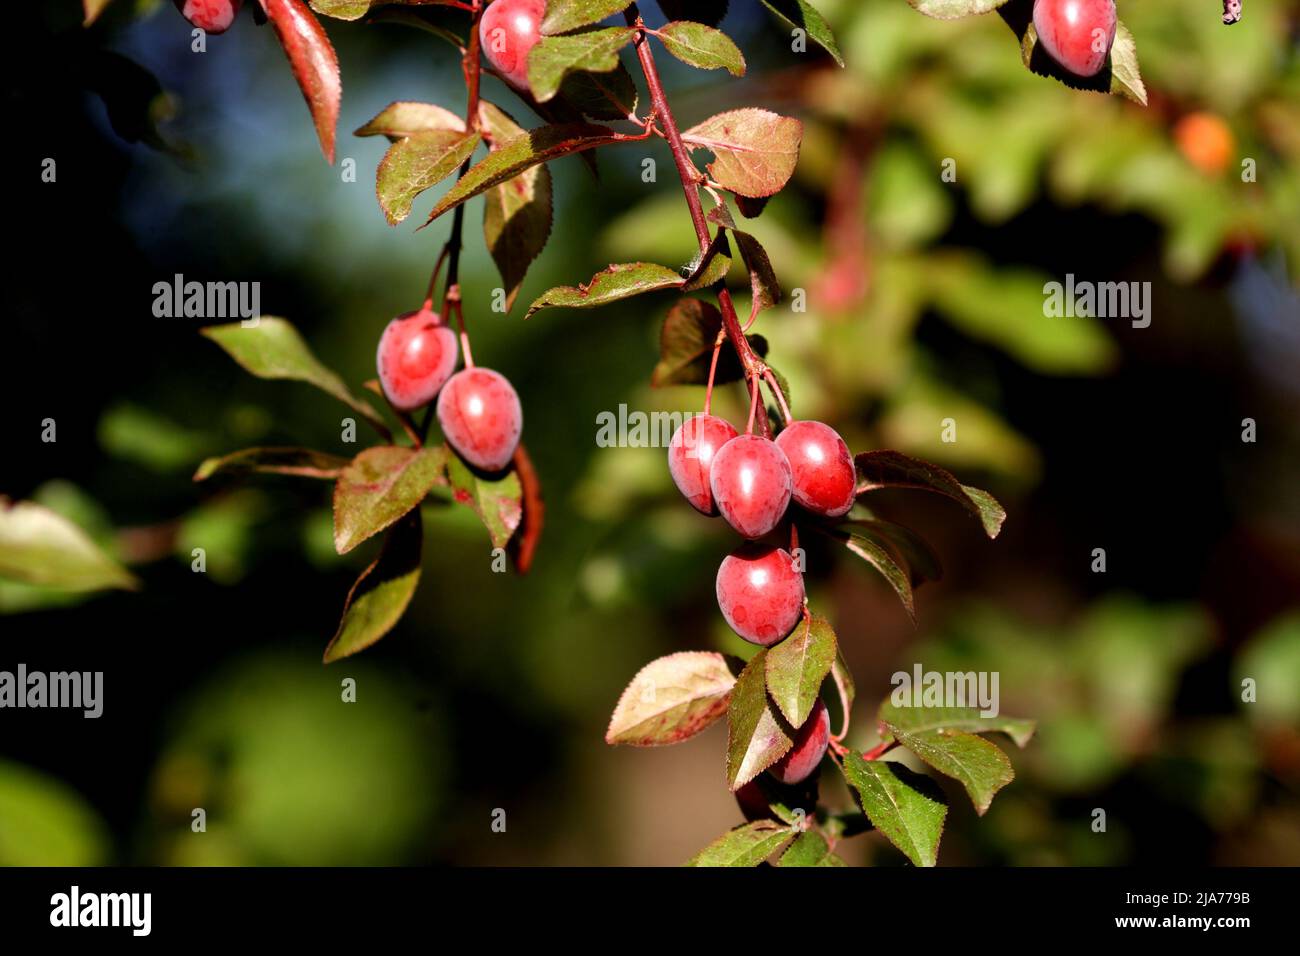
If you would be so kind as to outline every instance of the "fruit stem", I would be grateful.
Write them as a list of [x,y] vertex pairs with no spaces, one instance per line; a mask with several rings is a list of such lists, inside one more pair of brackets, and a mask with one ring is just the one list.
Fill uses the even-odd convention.
[[793,420],[791,411],[786,399],[773,371],[769,368],[765,367],[763,371],[763,376],[776,400],[787,426]]
[[703,410],[704,415],[711,414],[711,402],[715,381],[716,372],[722,344],[725,340],[725,333],[720,329],[714,345],[706,388],[706,392]]
[[896,740],[891,739],[882,742],[869,750],[863,752],[862,756],[864,760],[870,761],[875,760],[898,744]]
[[758,378],[759,377],[755,376],[749,379],[751,394],[751,400],[746,432],[747,435],[752,435],[755,422],[757,409],[761,404],[758,399],[761,390]]
[[[638,31],[634,44],[652,102],[652,107],[668,143],[682,183],[683,191],[702,253],[707,253],[711,238],[697,188],[706,180],[694,164],[682,138],[662,85],[637,5],[633,2],[624,12],[626,23]],[[760,357],[753,351],[741,328],[729,291],[722,279],[714,286],[722,315],[724,329],[756,394],[759,388],[757,379],[764,366]],[[760,420],[764,436],[770,436],[771,429],[763,407]],[[750,433],[755,415],[753,406],[759,404],[752,395]]]

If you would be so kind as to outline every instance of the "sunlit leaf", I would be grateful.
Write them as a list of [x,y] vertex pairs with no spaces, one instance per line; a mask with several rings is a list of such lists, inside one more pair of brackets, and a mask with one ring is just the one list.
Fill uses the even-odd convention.
[[708,148],[716,157],[708,167],[711,177],[723,187],[740,195],[751,197],[770,196],[781,190],[792,175],[797,163],[803,127],[799,120],[756,108],[744,108],[718,114],[683,132],[682,139],[693,148]]
[[391,146],[377,169],[376,190],[380,205],[390,225],[396,225],[406,218],[416,197],[452,174],[473,152],[481,138],[478,132],[468,133],[444,128],[417,133],[407,138],[400,139]]
[[323,153],[330,164],[334,161],[336,132],[341,95],[341,85],[337,56],[323,28],[303,0],[262,0],[263,7],[290,62],[292,70],[311,112]]
[[700,69],[725,69],[734,76],[743,76],[746,71],[746,64],[742,53],[733,41],[721,31],[694,21],[682,20],[668,23],[657,31],[657,35],[669,53],[686,63]]
[[555,307],[578,308],[590,308],[649,292],[672,288],[680,289],[684,284],[683,278],[674,270],[652,263],[637,262],[611,265],[597,274],[587,283],[578,287],[564,286],[552,288],[534,300],[525,314],[525,320],[542,309]]
[[545,37],[560,34],[599,22],[626,9],[632,0],[547,0],[546,13],[541,25],[541,32]]
[[799,623],[792,634],[766,652],[765,676],[769,695],[791,726],[800,728],[808,718],[817,699],[823,680],[829,672],[836,657],[837,643],[835,634],[825,618],[814,615],[807,621]]
[[259,447],[245,449],[222,456],[209,458],[203,461],[193,475],[193,481],[203,481],[215,475],[235,476],[253,473],[270,473],[324,479],[335,479],[349,463],[348,459],[311,449],[294,447]]
[[133,589],[140,585],[136,578],[98,547],[84,531],[52,510],[31,502],[16,501],[0,496],[0,576],[32,584],[82,591],[110,588]]
[[346,553],[371,536],[381,531],[418,506],[430,489],[446,482],[447,456],[442,448],[415,449],[395,446],[377,446],[365,450],[356,456],[338,476],[333,495],[335,547],[339,554]]
[[978,736],[948,729],[911,733],[890,725],[885,725],[890,733],[905,747],[934,769],[961,782],[980,816],[985,813],[997,792],[1012,781],[1014,775],[1009,758],[1000,748]]
[[727,759],[727,777],[730,790],[735,791],[778,761],[793,746],[792,731],[785,723],[769,699],[766,688],[765,662],[767,651],[762,649],[748,663],[737,679],[728,712],[729,732]]
[[764,861],[790,837],[792,832],[790,828],[772,821],[762,820],[747,824],[731,831],[716,840],[689,861],[687,865],[694,867],[753,867]]
[[840,67],[844,66],[844,60],[829,25],[809,0],[761,0],[766,7],[790,28],[803,30],[815,42],[828,52]]
[[446,451],[447,471],[455,500],[472,508],[484,523],[493,547],[504,547],[522,522],[522,488],[518,474],[512,470],[498,476],[486,476],[474,470],[452,451]]
[[[501,275],[506,294],[506,311],[512,307],[529,267],[545,246],[552,227],[552,183],[549,171],[545,166],[534,166],[488,190],[485,195],[484,216],[484,234],[489,251]],[[523,130],[505,113],[489,103],[483,103],[480,108],[494,147],[522,134]]]
[[894,762],[876,760],[868,762],[854,752],[845,755],[842,767],[847,782],[857,794],[870,822],[917,866],[929,867],[936,865],[938,847],[948,807],[931,782]]
[[736,679],[723,655],[715,652],[680,652],[660,658],[642,668],[623,692],[613,713],[605,738],[608,744],[629,744],[635,746],[657,746],[677,743],[698,734],[726,713]]
[[418,585],[421,567],[422,523],[419,509],[412,509],[387,531],[380,555],[362,573],[347,596],[339,628],[325,650],[324,663],[330,663],[369,647],[390,631],[402,617]]

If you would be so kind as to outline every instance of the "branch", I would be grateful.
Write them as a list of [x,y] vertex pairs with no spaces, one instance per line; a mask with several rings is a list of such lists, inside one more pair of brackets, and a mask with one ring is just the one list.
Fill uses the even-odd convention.
[[[662,85],[636,4],[632,3],[624,12],[628,24],[639,31],[634,44],[651,99],[654,114],[670,147],[682,184],[683,190],[702,253],[707,252],[711,239],[698,191],[704,177],[695,166],[683,141]],[[725,333],[735,351],[752,389],[756,391],[767,366],[752,349],[741,327],[729,291],[721,279],[715,286]],[[758,402],[758,416],[763,434],[770,436],[771,430],[764,405]]]

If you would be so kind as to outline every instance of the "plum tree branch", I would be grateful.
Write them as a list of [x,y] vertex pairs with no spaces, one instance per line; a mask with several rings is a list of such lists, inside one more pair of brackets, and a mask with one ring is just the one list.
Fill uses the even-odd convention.
[[[633,3],[624,12],[627,23],[638,31],[634,44],[651,99],[653,112],[669,145],[680,179],[702,254],[707,253],[711,238],[698,190],[705,178],[696,167],[682,138],[662,85],[637,5]],[[751,388],[757,393],[766,364],[752,349],[740,325],[732,299],[724,281],[720,280],[715,287],[726,335],[737,355]],[[758,401],[758,417],[764,436],[772,433],[764,405]]]

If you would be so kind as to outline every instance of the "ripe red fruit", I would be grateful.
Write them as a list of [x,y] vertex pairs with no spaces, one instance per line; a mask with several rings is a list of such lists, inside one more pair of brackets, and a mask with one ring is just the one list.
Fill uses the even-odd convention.
[[429,403],[453,374],[458,356],[458,343],[455,333],[443,324],[438,313],[426,308],[399,316],[388,324],[380,338],[377,351],[377,370],[384,393],[395,408],[404,411],[414,410]]
[[819,699],[815,703],[808,718],[796,732],[792,748],[769,769],[770,773],[784,784],[796,784],[806,779],[816,771],[828,748],[830,733],[830,718],[825,704]]
[[718,513],[710,486],[711,465],[717,452],[724,444],[737,437],[736,429],[724,419],[706,413],[689,417],[671,438],[668,451],[669,470],[675,484],[693,507],[703,514],[712,516]]
[[540,27],[545,11],[545,0],[496,0],[487,7],[480,20],[479,29],[481,47],[487,59],[511,84],[520,89],[528,89],[527,61],[529,52],[540,40]]
[[224,33],[232,24],[244,0],[174,0],[175,6],[192,25],[212,34]]
[[788,506],[792,492],[792,479],[790,465],[784,452],[771,440],[754,435],[741,435],[724,444],[715,454],[710,472],[710,486],[714,501],[721,514],[736,531],[748,538],[756,538],[768,533],[780,522]]
[[722,560],[716,579],[716,593],[720,609],[729,626],[746,641],[763,646],[773,645],[788,636],[802,617],[805,593],[802,575],[795,569],[791,555],[783,549],[747,544]]
[[518,395],[507,379],[499,373],[485,368],[475,367],[463,370],[451,377],[438,396],[437,416],[445,438],[466,461],[478,468],[487,471],[499,471],[508,465],[519,442],[522,426],[522,411]]
[[1104,65],[1116,35],[1117,16],[1114,0],[1034,0],[1033,21],[1039,41],[1051,57],[1072,73],[1082,77],[1097,75]]
[[776,444],[785,453],[791,468],[793,497],[802,506],[810,511],[830,517],[840,517],[853,507],[856,482],[856,470],[847,445],[837,432],[823,423],[814,421],[794,421],[777,436]]

